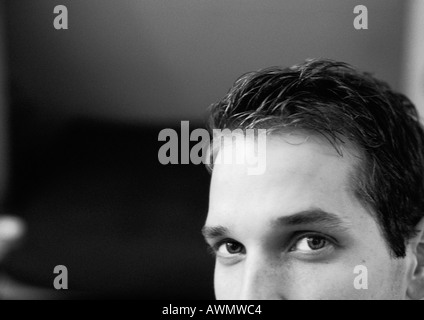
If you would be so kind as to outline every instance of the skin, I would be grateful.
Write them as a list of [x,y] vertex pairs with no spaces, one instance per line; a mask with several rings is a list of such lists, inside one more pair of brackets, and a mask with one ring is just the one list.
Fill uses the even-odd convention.
[[[422,258],[417,258],[417,247],[422,241],[422,232],[408,247],[408,253],[406,259],[394,259],[372,214],[354,195],[351,176],[360,162],[353,147],[345,146],[341,157],[325,139],[306,135],[303,143],[291,144],[286,135],[267,137],[266,170],[262,175],[247,175],[248,164],[219,164],[214,167],[211,183],[209,212],[203,232],[206,240],[216,255],[215,278],[215,293],[217,299],[397,299],[422,298]],[[354,284],[359,278],[367,280],[367,289],[357,289]],[[364,268],[354,273],[356,266],[365,266],[368,274],[364,274]],[[252,148],[253,142],[245,140],[245,148]],[[228,146],[219,152],[232,152]]]

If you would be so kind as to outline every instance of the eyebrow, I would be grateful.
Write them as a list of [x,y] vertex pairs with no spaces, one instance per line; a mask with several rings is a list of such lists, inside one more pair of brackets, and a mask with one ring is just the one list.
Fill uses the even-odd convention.
[[339,229],[342,231],[346,231],[348,228],[348,224],[337,215],[336,214],[327,212],[320,209],[312,209],[303,211],[287,216],[280,217],[273,221],[272,224],[274,226],[288,226],[292,227],[306,225],[318,225],[327,229]]
[[[338,230],[341,232],[346,232],[348,228],[348,224],[335,214],[324,211],[320,209],[309,209],[311,210],[306,210],[290,215],[277,218],[271,222],[272,227],[293,227],[311,225],[318,226],[327,229],[333,229]],[[212,239],[224,237],[229,234],[229,229],[223,226],[204,226],[202,229],[203,236],[207,239]]]
[[225,227],[221,226],[217,226],[213,227],[204,226],[202,229],[202,233],[205,238],[207,239],[211,239],[218,238],[226,236],[229,232],[229,229]]

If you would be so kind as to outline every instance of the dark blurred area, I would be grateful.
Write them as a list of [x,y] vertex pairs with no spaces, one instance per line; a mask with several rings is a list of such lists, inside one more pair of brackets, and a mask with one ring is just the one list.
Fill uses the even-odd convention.
[[[1,270],[20,283],[31,287],[29,297],[36,297],[38,289],[52,289],[54,266],[65,265],[69,271],[69,293],[51,292],[52,297],[116,297],[154,299],[213,299],[213,258],[208,255],[200,230],[206,218],[210,175],[202,165],[161,165],[158,160],[159,132],[167,127],[180,131],[180,121],[189,120],[191,130],[204,126],[208,105],[222,97],[235,79],[244,72],[275,65],[289,66],[310,57],[323,57],[345,61],[388,81],[395,88],[401,88],[404,25],[408,1],[386,0],[362,0],[372,15],[369,31],[359,32],[353,28],[353,9],[358,2],[332,0],[320,1],[298,0],[234,1],[84,0],[0,0],[0,188],[3,211],[24,219],[27,231],[23,243],[3,261]],[[55,30],[53,9],[59,4],[67,6],[69,13],[69,30]]]
[[69,123],[57,137],[46,146],[27,152],[13,148],[17,157],[9,210],[25,218],[28,228],[25,244],[15,255],[11,255],[6,267],[10,274],[27,283],[46,286],[51,285],[54,265],[65,265],[69,271],[70,287],[74,290],[104,296],[127,296],[149,299],[156,298],[213,298],[212,285],[213,261],[208,255],[200,231],[206,217],[209,175],[204,168],[197,166],[162,166],[156,159],[160,145],[156,138],[161,127],[149,126],[144,127],[104,122],[82,120]]
[[[85,86],[97,87],[86,76],[87,69],[82,68],[76,71],[68,65],[62,64],[60,58],[43,60],[48,54],[48,48],[40,49],[43,38],[34,39],[30,33],[46,32],[55,38],[52,20],[55,1],[40,1],[36,4],[31,1],[4,1],[2,16],[6,21],[6,32],[9,103],[9,167],[10,179],[3,207],[5,211],[24,219],[27,231],[24,241],[3,263],[3,269],[14,279],[33,288],[52,289],[54,275],[53,270],[56,265],[65,265],[69,272],[69,292],[49,292],[48,298],[87,297],[162,299],[213,299],[213,259],[208,253],[200,231],[206,218],[209,181],[210,177],[203,166],[186,165],[164,166],[158,162],[158,151],[163,142],[158,142],[158,134],[163,128],[174,127],[179,132],[181,123],[175,119],[162,120],[124,119],[101,116],[103,106],[88,92],[78,92]],[[87,115],[65,110],[70,100],[75,102],[80,94],[88,108],[96,108],[98,115]],[[45,24],[36,28],[33,23],[42,21],[44,15],[33,12],[45,7]],[[192,123],[192,129],[203,126],[201,119]],[[65,99],[62,110],[55,99]],[[38,291],[30,291],[29,298],[36,297]],[[122,90],[119,95],[126,96],[126,91]],[[60,76],[55,68],[62,68]],[[145,63],[141,55],[139,63]],[[42,97],[37,93],[44,90]]]

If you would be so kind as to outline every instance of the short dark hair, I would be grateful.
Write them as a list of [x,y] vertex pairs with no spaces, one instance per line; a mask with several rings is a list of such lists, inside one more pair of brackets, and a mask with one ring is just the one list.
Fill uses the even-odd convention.
[[355,194],[367,207],[371,208],[394,258],[403,258],[406,254],[406,244],[416,233],[416,226],[424,216],[424,133],[416,108],[408,98],[401,94],[394,92],[386,83],[376,79],[369,73],[360,72],[345,63],[324,59],[308,59],[304,63],[288,68],[275,67],[248,73],[240,77],[222,100],[212,105],[209,125],[210,129],[252,129],[264,128],[272,131],[286,128],[306,130],[323,135],[340,151],[337,145],[343,144],[345,139],[351,141],[363,153],[360,169],[355,176]]

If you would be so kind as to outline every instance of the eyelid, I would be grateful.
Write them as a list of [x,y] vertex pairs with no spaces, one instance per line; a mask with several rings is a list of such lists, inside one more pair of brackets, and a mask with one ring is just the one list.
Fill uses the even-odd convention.
[[[337,247],[341,247],[341,246],[338,240],[332,236],[318,231],[305,230],[301,231],[297,231],[293,233],[290,237],[290,239],[285,246],[288,250],[290,252],[293,247],[301,240],[308,237],[321,237],[329,242],[331,246]],[[246,249],[242,243],[232,238],[225,238],[219,239],[207,241],[208,246],[207,249],[208,253],[215,257],[220,257],[224,259],[227,257],[218,256],[218,251],[221,246],[228,242],[234,242],[239,244],[243,247],[245,252]],[[321,251],[326,249],[320,249],[315,251],[315,253],[321,252]],[[232,254],[232,256],[236,256],[240,254]],[[314,253],[310,253],[311,256]],[[228,259],[232,259],[229,256]]]
[[[209,244],[209,250],[208,250],[212,255],[217,256],[218,256],[218,252],[220,247],[225,244],[229,242],[233,242],[238,244],[242,246],[244,249],[243,251],[245,251],[245,249],[244,245],[238,241],[235,240],[230,238],[225,238],[215,242],[214,244]],[[229,254],[233,256],[235,256],[240,254]]]
[[[293,234],[292,239],[289,243],[290,243],[288,247],[290,252],[291,250],[292,252],[292,248],[301,240],[308,237],[319,237],[323,238],[328,241],[333,245],[336,247],[340,246],[339,242],[333,237],[329,235],[320,232],[314,231],[298,231]],[[318,251],[323,250],[321,249],[319,250],[315,250]]]
[[208,253],[215,255],[217,248],[219,248],[219,244],[228,239],[226,238],[216,237],[210,238],[205,238]]

